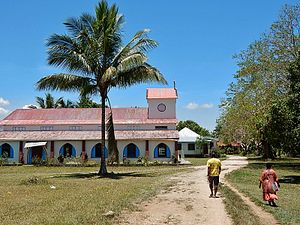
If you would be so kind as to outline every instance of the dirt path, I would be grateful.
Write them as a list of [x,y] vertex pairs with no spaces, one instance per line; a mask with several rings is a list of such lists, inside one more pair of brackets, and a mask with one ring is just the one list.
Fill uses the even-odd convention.
[[[195,170],[191,172],[178,175],[170,178],[174,185],[151,199],[147,202],[140,205],[139,211],[128,214],[124,213],[118,218],[115,224],[124,225],[130,224],[137,225],[141,224],[146,225],[158,225],[162,224],[179,225],[193,225],[200,224],[229,225],[231,224],[231,220],[225,212],[225,207],[222,201],[222,196],[218,194],[219,198],[209,198],[210,192],[207,181],[207,170],[205,165],[200,167],[194,167]],[[222,162],[221,183],[223,181],[225,173],[231,172],[232,170],[237,169],[247,164],[246,158],[234,156],[231,156],[229,159]]]

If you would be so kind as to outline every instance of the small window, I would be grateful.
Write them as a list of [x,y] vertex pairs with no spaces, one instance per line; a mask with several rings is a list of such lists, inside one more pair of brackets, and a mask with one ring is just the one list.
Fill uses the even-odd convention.
[[195,150],[195,144],[188,144],[188,150]]
[[12,130],[15,131],[24,131],[27,129],[24,127],[13,127]]
[[82,127],[80,126],[71,126],[70,125],[69,130],[76,131],[82,130]]
[[53,126],[41,126],[40,129],[42,131],[52,131],[53,130]]
[[169,128],[166,126],[155,126],[155,129],[160,130],[167,130]]
[[158,157],[166,157],[166,145],[162,143],[158,145]]
[[182,150],[182,144],[180,143],[177,144],[177,149],[180,150]]

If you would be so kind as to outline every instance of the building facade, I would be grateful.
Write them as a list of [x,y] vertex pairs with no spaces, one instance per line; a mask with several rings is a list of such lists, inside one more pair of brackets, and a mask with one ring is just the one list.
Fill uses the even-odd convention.
[[[5,157],[10,162],[19,162],[27,164],[31,164],[34,158],[42,159],[51,158],[86,157],[90,160],[100,161],[101,150],[104,149],[105,157],[108,157],[108,150],[106,145],[103,149],[101,145],[101,109],[97,108],[63,108],[59,109],[18,109],[14,111],[0,122],[0,156]],[[179,137],[178,131],[176,131],[176,107],[177,91],[173,88],[149,88],[146,92],[146,98],[149,106],[145,108],[114,108],[112,109],[115,132],[120,162],[124,159],[134,160],[140,157],[148,157],[149,160],[156,160],[167,161],[173,157],[178,157],[177,144]],[[110,110],[106,108],[106,115],[108,116]]]

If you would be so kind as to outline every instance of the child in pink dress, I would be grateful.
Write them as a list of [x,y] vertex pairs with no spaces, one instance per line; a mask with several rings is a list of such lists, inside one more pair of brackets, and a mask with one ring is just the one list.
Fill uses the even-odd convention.
[[278,190],[279,185],[278,178],[276,172],[272,169],[272,165],[269,163],[267,163],[266,166],[266,170],[263,171],[261,175],[260,180],[259,189],[262,185],[263,195],[263,200],[268,201],[269,205],[277,206],[275,202],[275,200],[278,200],[276,193]]

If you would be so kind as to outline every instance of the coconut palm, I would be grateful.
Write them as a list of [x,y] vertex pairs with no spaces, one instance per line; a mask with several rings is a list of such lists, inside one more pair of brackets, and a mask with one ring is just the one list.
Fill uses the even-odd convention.
[[[64,23],[69,32],[69,35],[61,35],[55,34],[50,37],[47,42],[48,50],[48,64],[56,66],[65,69],[68,73],[53,74],[40,79],[37,83],[37,89],[72,91],[79,91],[82,96],[86,95],[90,96],[99,94],[101,98],[101,106],[102,110],[101,119],[101,138],[102,146],[105,146],[105,107],[109,92],[113,87],[124,88],[139,83],[152,82],[167,83],[162,74],[154,67],[147,63],[147,57],[146,53],[151,49],[157,46],[157,42],[147,37],[148,29],[137,32],[127,44],[123,45],[121,27],[124,22],[124,17],[118,13],[118,8],[114,3],[110,8],[105,0],[101,0],[95,8],[95,16],[87,14],[83,14],[78,18],[70,18]],[[103,175],[107,174],[104,151],[101,151],[101,164],[99,174]]]
[[74,108],[75,106],[73,102],[69,100],[66,101],[61,97],[55,100],[55,99],[50,93],[46,93],[45,96],[45,98],[37,96],[36,99],[36,101],[40,108]]

